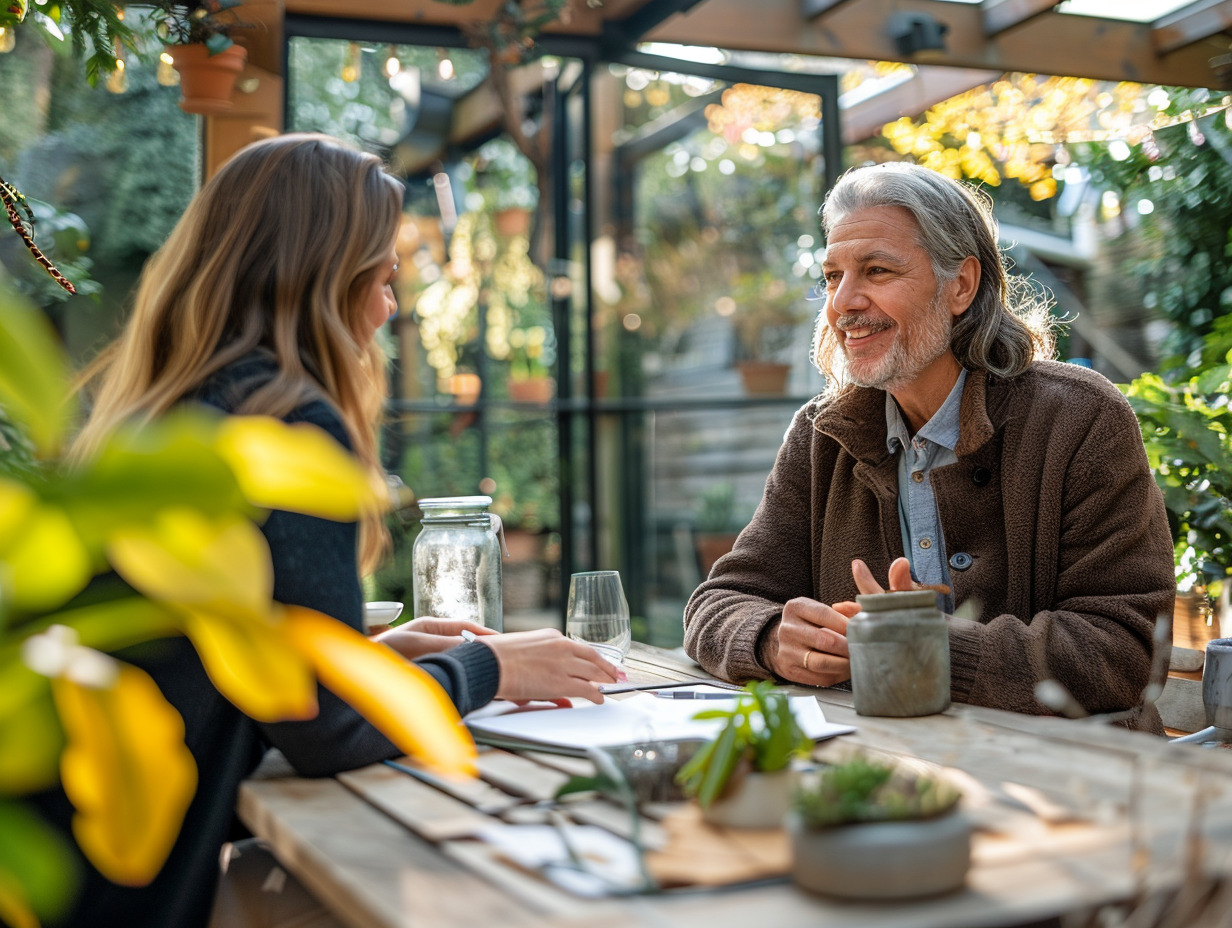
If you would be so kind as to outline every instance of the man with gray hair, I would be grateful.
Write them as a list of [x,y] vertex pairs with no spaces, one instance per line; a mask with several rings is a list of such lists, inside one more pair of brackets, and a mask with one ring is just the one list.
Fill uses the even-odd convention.
[[931,586],[943,591],[944,611],[971,614],[975,620],[948,617],[953,700],[1028,713],[1049,713],[1034,695],[1037,682],[1055,678],[1090,713],[1121,712],[1132,727],[1163,733],[1157,710],[1141,703],[1152,664],[1155,617],[1171,611],[1175,590],[1172,543],[1162,498],[1149,469],[1136,418],[1117,388],[1093,371],[1055,361],[1049,309],[1022,280],[1007,276],[988,199],[957,182],[914,164],[891,163],[851,170],[840,179],[822,208],[826,297],[815,340],[815,361],[827,379],[826,392],[796,413],[752,521],[691,598],[685,613],[685,649],[709,671],[732,681],[769,678],[826,687],[850,678],[845,630],[859,594]]

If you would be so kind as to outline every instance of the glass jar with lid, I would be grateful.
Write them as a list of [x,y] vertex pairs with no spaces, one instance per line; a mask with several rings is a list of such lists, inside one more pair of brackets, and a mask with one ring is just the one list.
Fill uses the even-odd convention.
[[858,714],[867,716],[912,717],[944,712],[949,706],[951,697],[951,673],[947,622],[937,605],[937,593],[927,589],[856,596],[862,610],[849,621],[846,632],[850,658],[854,708]]
[[413,617],[433,616],[440,618],[467,619],[498,631],[503,631],[501,547],[503,528],[499,516],[486,511],[492,500],[488,495],[420,499],[422,529],[412,548],[413,572]]

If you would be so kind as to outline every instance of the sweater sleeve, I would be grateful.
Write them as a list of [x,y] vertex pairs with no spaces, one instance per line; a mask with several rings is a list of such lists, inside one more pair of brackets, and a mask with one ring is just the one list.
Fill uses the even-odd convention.
[[[1038,493],[1059,495],[1061,502],[1057,524],[1036,524],[1035,532],[1056,532],[1055,580],[1048,592],[1053,607],[1029,616],[998,615],[975,622],[952,622],[950,636],[953,695],[957,700],[1029,713],[1050,712],[1035,699],[1035,684],[1044,679],[1056,679],[1090,713],[1121,712],[1138,708],[1151,671],[1156,618],[1171,611],[1175,588],[1171,537],[1161,494],[1152,476],[1132,409],[1110,386],[1089,420],[1081,423],[1084,435],[1064,467],[1052,467]],[[1163,732],[1154,709],[1133,725]],[[1024,575],[1034,569],[1036,585],[1042,585],[1045,565],[1016,565]]]
[[[354,522],[338,522],[297,513],[273,511],[262,527],[272,555],[275,601],[311,608],[335,618],[358,630],[362,629],[363,599],[358,572],[358,525]],[[261,724],[261,732],[268,743],[280,749],[300,774],[310,776],[327,775],[393,757],[403,753],[343,700],[318,685],[318,716],[309,720]],[[500,675],[493,650],[479,643],[468,643],[445,652],[420,658],[415,662],[440,684],[462,715],[495,697]],[[350,451],[350,442],[335,413],[323,403],[313,403],[289,417],[289,421],[309,422],[324,429]]]
[[766,484],[762,500],[749,525],[739,536],[732,550],[715,564],[710,575],[693,594],[685,609],[685,651],[709,672],[732,682],[775,678],[766,663],[765,646],[781,618],[783,604],[796,597],[813,597],[813,548],[810,523],[812,507],[811,462],[814,428],[806,407],[796,413]]

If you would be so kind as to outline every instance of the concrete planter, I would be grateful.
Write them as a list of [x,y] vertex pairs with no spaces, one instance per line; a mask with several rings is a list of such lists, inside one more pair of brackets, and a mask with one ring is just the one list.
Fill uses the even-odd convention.
[[971,824],[960,812],[952,811],[937,818],[852,824],[819,829],[805,827],[794,811],[786,819],[792,843],[792,879],[805,890],[831,896],[854,899],[897,899],[934,895],[959,889],[964,883],[970,864]]
[[777,828],[781,826],[789,809],[798,778],[796,771],[789,769],[770,773],[750,772],[735,786],[730,795],[725,794],[707,806],[702,806],[702,817],[707,823],[721,827],[740,828]]

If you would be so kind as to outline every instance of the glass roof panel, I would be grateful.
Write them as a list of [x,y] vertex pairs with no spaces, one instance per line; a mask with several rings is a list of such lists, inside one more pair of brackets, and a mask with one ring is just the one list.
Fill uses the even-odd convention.
[[[1170,14],[1193,2],[1193,0],[1064,0],[1057,7],[1058,12],[1102,18],[1142,22],[1152,22]],[[978,3],[982,0],[947,0],[947,2],[970,3]]]

